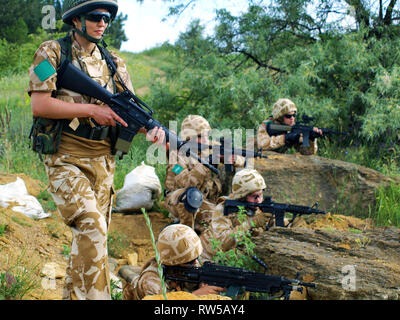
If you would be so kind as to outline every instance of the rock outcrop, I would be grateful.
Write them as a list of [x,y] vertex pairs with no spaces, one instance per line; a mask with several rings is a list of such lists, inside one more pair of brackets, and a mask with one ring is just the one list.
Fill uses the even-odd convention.
[[265,261],[268,266],[267,272],[271,274],[282,275],[288,278],[294,278],[299,271],[302,280],[316,283],[318,287],[307,289],[309,298],[319,300],[344,299],[364,299],[369,300],[400,299],[400,229],[393,227],[371,228],[369,222],[354,218],[329,214],[326,216],[308,217],[309,223],[302,219],[292,228],[274,227],[255,238],[254,241],[257,246],[255,250],[258,257]]

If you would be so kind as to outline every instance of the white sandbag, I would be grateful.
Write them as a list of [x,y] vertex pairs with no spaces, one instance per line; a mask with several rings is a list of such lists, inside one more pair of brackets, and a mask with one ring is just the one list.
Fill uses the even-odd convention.
[[19,212],[30,218],[37,219],[44,219],[52,215],[49,213],[45,213],[41,205],[37,199],[33,196],[29,194],[27,190],[24,181],[20,178],[18,176],[16,181],[11,183],[0,185],[0,206],[6,208],[10,207],[14,211]]
[[123,188],[117,192],[116,199],[116,205],[113,212],[137,212],[144,208],[149,211],[153,206],[155,200],[160,196],[162,188],[158,177],[155,172],[155,168],[151,166],[145,165],[143,161],[142,164],[131,171],[125,178]]

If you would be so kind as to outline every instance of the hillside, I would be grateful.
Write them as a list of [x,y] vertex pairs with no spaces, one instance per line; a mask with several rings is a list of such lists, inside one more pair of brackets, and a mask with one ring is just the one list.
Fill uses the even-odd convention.
[[[51,212],[51,217],[45,219],[35,220],[11,209],[0,208],[0,235],[0,273],[9,272],[21,278],[26,286],[34,285],[35,289],[28,292],[22,299],[35,300],[59,300],[62,296],[62,289],[69,250],[72,237],[70,228],[66,226],[55,211]],[[116,274],[119,266],[127,264],[134,252],[137,259],[137,263],[141,265],[154,255],[150,238],[150,234],[143,215],[134,215],[126,216],[114,213],[109,231],[109,235],[110,266]],[[24,181],[29,193],[36,196],[46,188],[42,183],[23,174],[19,175],[9,175],[0,174],[0,185],[15,181],[17,176],[21,177]],[[160,229],[169,222],[162,213],[151,212],[149,214],[155,236],[157,237]],[[51,282],[52,273],[49,274],[50,278],[45,277],[46,264],[55,268],[55,283]]]

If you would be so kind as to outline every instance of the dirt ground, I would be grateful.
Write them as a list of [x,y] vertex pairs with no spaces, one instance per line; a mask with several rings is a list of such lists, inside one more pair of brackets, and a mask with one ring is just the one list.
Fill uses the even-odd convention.
[[[5,231],[0,234],[0,272],[9,271],[17,273],[24,269],[24,274],[32,281],[36,283],[36,288],[25,295],[22,299],[35,300],[61,300],[68,252],[72,238],[70,229],[64,224],[56,212],[52,212],[51,217],[39,220],[34,220],[10,209],[0,208],[0,226],[5,226]],[[115,263],[114,275],[123,264],[130,264],[141,266],[150,258],[154,256],[154,250],[151,242],[150,231],[142,214],[132,215],[126,215],[118,213],[113,213],[109,233],[113,236],[118,251],[111,260]],[[296,225],[309,228],[330,228],[344,230],[351,228],[362,230],[372,227],[370,221],[351,217],[327,214],[314,217],[310,219],[298,219]],[[170,222],[162,213],[149,212],[153,234],[156,240],[161,229]],[[25,175],[18,175],[23,179],[30,195],[36,196],[47,187],[41,183]],[[45,266],[50,264],[56,269],[55,281],[45,276],[46,272]],[[16,181],[16,175],[0,175],[0,185]]]

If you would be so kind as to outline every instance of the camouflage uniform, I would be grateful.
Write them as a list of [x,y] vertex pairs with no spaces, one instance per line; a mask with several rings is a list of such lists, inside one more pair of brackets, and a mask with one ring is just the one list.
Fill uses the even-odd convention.
[[[165,227],[160,233],[157,244],[157,249],[160,255],[160,260],[162,264],[169,266],[184,264],[197,259],[202,252],[202,248],[200,240],[196,233],[188,226],[180,224],[176,224]],[[162,288],[161,281],[159,277],[156,259],[152,258],[143,267],[139,275],[132,279],[130,283],[125,283],[123,291],[123,300],[141,300],[147,295],[157,295],[162,294]],[[168,292],[181,290],[191,292],[195,290],[197,286],[192,284],[180,282],[179,283],[167,280],[165,284]]]
[[[111,142],[109,137],[103,140],[90,140],[73,134],[73,130],[91,123],[89,118],[79,118],[68,122],[72,132],[63,132],[59,149],[57,153],[52,155],[46,155],[44,162],[49,179],[49,189],[57,205],[58,211],[66,224],[70,226],[73,234],[72,246],[63,295],[63,299],[110,299],[110,288],[107,247],[107,232],[111,216],[113,189],[113,179],[115,167],[115,157],[111,155]],[[30,79],[28,93],[37,92],[51,92],[53,97],[70,103],[92,103],[102,105],[101,101],[61,88],[56,87],[57,76],[56,72],[46,79],[41,81],[34,69],[46,60],[56,71],[60,64],[61,50],[59,43],[54,40],[42,43],[35,54],[33,62],[29,70]],[[116,78],[112,79],[111,74],[97,47],[90,53],[85,51],[70,33],[72,48],[72,64],[81,69],[97,82],[111,92],[122,91],[122,87]],[[125,63],[116,54],[110,52],[116,64],[118,72],[128,88],[133,89]]]
[[[264,122],[259,126],[256,139],[258,148],[260,149],[273,151],[281,153],[285,153],[289,148],[289,147],[285,141],[285,134],[274,136],[270,136],[267,131],[266,127],[266,123],[271,122],[278,124],[282,124],[279,119],[286,114],[298,111],[295,105],[290,99],[280,99],[273,105],[273,116]],[[313,139],[315,140],[310,140],[310,146],[307,148],[304,147],[301,142],[293,145],[294,148],[299,152],[304,155],[311,155],[316,154],[318,149],[317,144],[317,139]],[[302,141],[302,138],[299,139]]]
[[[240,231],[245,231],[249,230],[255,233],[261,232],[265,229],[266,225],[271,226],[274,222],[272,215],[264,213],[257,209],[256,213],[252,217],[248,217],[242,224],[234,213],[224,217],[224,202],[227,198],[223,197],[213,213],[211,220],[200,236],[203,248],[203,252],[201,256],[202,260],[212,260],[216,252],[213,248],[212,241],[214,238],[219,243],[220,249],[224,252],[234,248],[236,245],[236,241],[232,235]],[[236,200],[245,199],[247,195],[266,188],[265,182],[262,176],[256,170],[250,169],[244,169],[235,174],[232,184],[232,193],[228,198]]]
[[[220,178],[197,160],[172,150],[169,154],[169,163],[167,167],[167,171],[165,183],[166,194],[165,207],[169,212],[172,219],[179,219],[180,223],[193,227],[200,232],[203,228],[202,225],[211,218],[211,211],[215,210],[215,205],[218,199],[221,195],[222,185]],[[189,115],[182,123],[180,137],[182,140],[197,139],[198,136],[207,135],[211,128],[207,120],[200,116],[196,115]],[[185,191],[189,187],[197,187],[203,194],[203,202],[198,212],[194,215],[186,210],[183,205],[178,199]],[[204,159],[208,159],[211,150],[201,150],[200,156]],[[234,167],[243,167],[244,163],[244,158],[239,157]]]

